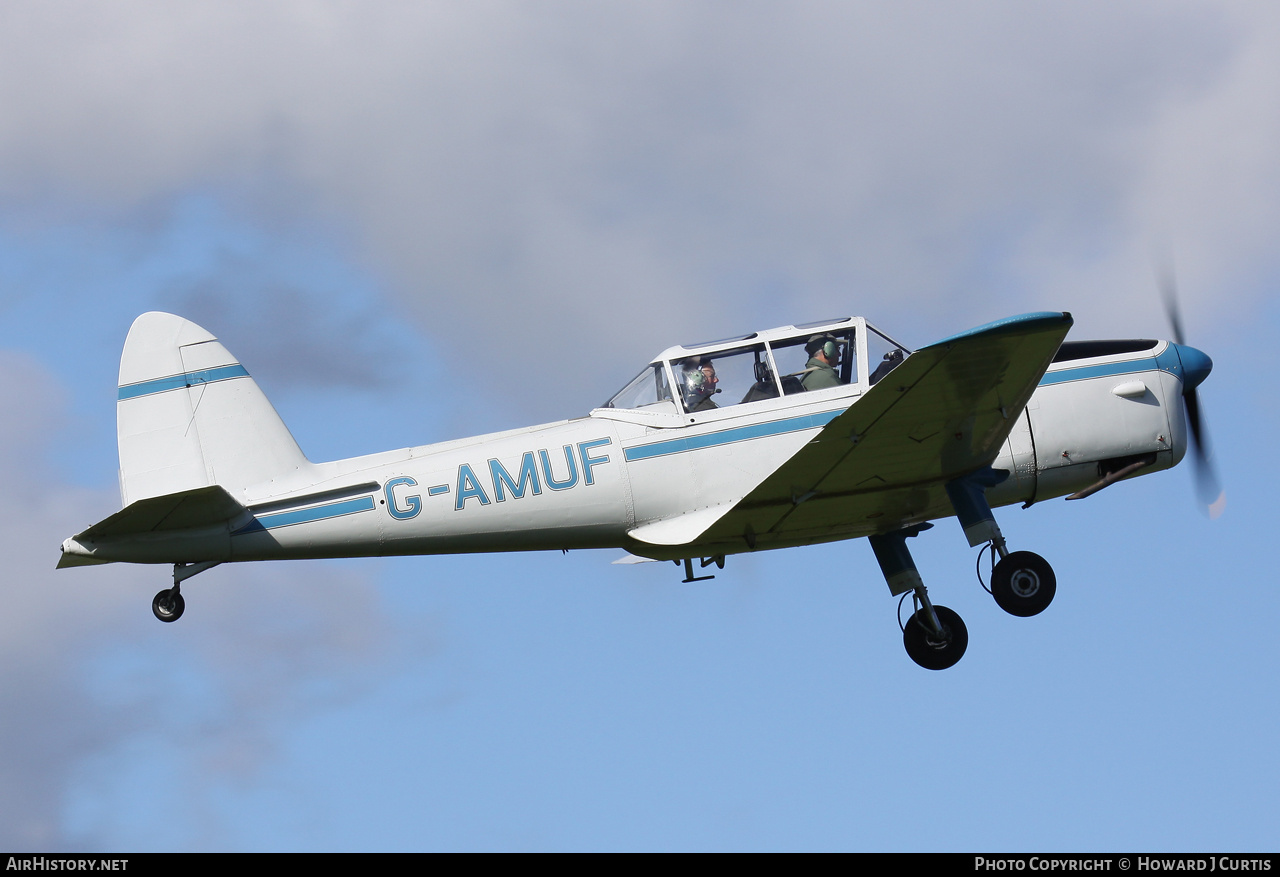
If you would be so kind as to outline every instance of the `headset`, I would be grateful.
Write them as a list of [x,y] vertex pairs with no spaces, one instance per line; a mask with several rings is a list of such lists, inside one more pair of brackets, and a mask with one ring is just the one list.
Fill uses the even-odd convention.
[[810,338],[805,347],[807,353],[811,358],[821,351],[829,364],[834,365],[838,362],[839,344],[832,335],[818,335]]

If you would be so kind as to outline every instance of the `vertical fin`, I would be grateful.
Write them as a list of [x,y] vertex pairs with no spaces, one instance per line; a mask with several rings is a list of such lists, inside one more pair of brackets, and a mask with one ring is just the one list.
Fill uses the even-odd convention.
[[217,484],[235,496],[249,486],[284,476],[310,465],[280,417],[244,367],[209,332],[191,322],[170,314],[151,312],[138,317],[132,325],[122,353],[118,384],[117,423],[122,503],[126,506],[137,500]]

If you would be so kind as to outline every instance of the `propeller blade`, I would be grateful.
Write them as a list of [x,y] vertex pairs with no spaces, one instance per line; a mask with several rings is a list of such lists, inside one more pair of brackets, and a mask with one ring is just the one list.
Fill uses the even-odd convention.
[[[1197,495],[1200,503],[1212,520],[1218,518],[1225,509],[1225,494],[1213,464],[1206,430],[1204,426],[1197,391],[1194,386],[1184,390],[1183,397],[1189,427],[1194,463]],[[1175,274],[1170,260],[1157,268],[1159,287],[1175,344],[1186,345]]]
[[1197,391],[1193,389],[1183,395],[1192,441],[1197,492],[1200,503],[1206,510],[1211,519],[1217,519],[1225,509],[1225,492],[1222,488],[1212,459],[1207,433],[1204,429]]
[[1167,317],[1173,333],[1175,343],[1184,344],[1184,338],[1180,308],[1178,301],[1176,278],[1171,267],[1165,265],[1158,270],[1158,281]]
[[1184,393],[1184,401],[1194,447],[1198,457],[1207,454],[1204,446],[1203,431],[1198,399],[1198,394],[1194,389]]

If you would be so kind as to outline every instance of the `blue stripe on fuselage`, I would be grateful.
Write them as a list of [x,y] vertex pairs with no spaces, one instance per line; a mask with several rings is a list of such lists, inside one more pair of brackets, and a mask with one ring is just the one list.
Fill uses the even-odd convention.
[[812,414],[692,436],[635,446],[625,449],[624,456],[628,462],[712,447],[824,426],[840,414],[844,409]]
[[251,522],[233,533],[235,535],[327,519],[375,509],[373,496],[365,496],[348,500],[307,508],[265,515],[256,518]]
[[1181,363],[1171,345],[1160,356],[1068,368],[1046,373],[1039,382],[1039,386],[1046,386],[1068,382],[1157,370],[1165,370],[1181,380],[1183,376]]

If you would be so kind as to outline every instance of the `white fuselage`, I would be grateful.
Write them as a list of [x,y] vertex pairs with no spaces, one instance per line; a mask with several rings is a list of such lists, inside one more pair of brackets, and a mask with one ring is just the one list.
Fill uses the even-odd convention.
[[[659,551],[627,535],[642,525],[737,501],[786,461],[869,388],[865,378],[859,383],[687,414],[671,403],[630,410],[605,408],[578,419],[299,468],[288,475],[232,494],[248,510],[224,526],[162,532],[63,548],[98,560],[171,563],[615,547],[654,557],[700,556],[697,544]],[[1101,461],[1155,454],[1143,473],[1176,465],[1186,449],[1180,376],[1163,358],[1171,345],[1161,342],[1149,350],[1055,363],[1050,367],[992,466],[1012,472],[1011,478],[988,492],[992,506],[1038,501],[1080,490],[1098,480]],[[831,533],[832,540],[871,533],[844,529]]]

